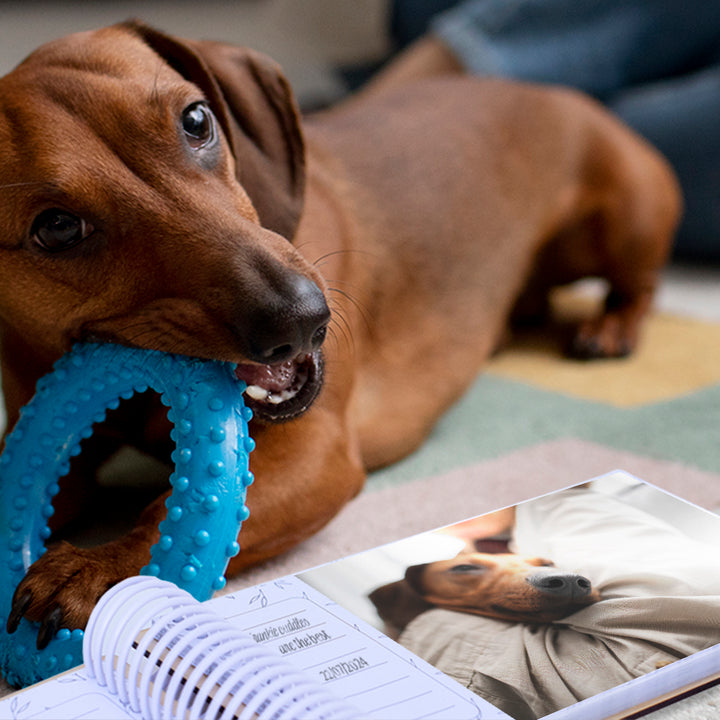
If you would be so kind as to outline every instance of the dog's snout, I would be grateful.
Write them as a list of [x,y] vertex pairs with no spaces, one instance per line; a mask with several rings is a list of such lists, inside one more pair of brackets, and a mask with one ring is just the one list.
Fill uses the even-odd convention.
[[248,329],[250,359],[267,364],[281,363],[295,358],[302,354],[316,351],[323,343],[330,318],[330,312],[324,295],[315,282],[301,275],[295,275],[285,278],[281,289],[274,291],[274,296],[261,308],[255,314]]
[[536,589],[540,591],[560,598],[571,599],[578,599],[588,596],[592,591],[592,584],[588,579],[578,574],[551,571],[549,572],[538,572],[528,576],[527,581]]

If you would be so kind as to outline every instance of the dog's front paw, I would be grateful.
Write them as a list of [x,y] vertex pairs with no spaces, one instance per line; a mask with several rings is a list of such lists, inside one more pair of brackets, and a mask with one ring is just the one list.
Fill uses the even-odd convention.
[[629,294],[613,289],[607,294],[604,311],[599,316],[580,322],[569,350],[570,356],[580,359],[622,358],[630,355],[636,348],[642,324],[652,301],[652,291],[648,290]]
[[608,358],[621,358],[630,355],[634,349],[637,341],[637,328],[635,323],[628,323],[622,316],[614,314],[607,314],[599,318],[583,323],[579,326],[570,346],[568,354],[575,359],[590,360]]
[[15,591],[7,624],[9,634],[16,630],[22,617],[41,623],[37,638],[37,649],[45,648],[61,628],[84,628],[93,608],[101,596],[111,587],[130,575],[138,572],[140,568],[129,567],[125,557],[121,562],[113,543],[89,549],[80,549],[64,542],[49,548],[45,554],[31,566]]

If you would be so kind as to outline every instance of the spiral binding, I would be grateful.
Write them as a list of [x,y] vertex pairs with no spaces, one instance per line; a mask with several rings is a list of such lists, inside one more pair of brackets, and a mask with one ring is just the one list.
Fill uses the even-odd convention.
[[83,653],[88,675],[143,718],[197,720],[245,720],[252,717],[273,720],[339,720],[359,717],[358,713],[330,694],[317,681],[305,675],[279,655],[259,645],[250,637],[198,602],[187,592],[156,578],[138,575],[119,583],[103,596],[92,613],[84,636]]

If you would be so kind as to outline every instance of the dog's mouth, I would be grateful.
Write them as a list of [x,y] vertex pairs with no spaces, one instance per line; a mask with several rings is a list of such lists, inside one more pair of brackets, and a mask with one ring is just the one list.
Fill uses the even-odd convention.
[[302,354],[292,360],[272,365],[252,364],[238,364],[235,370],[236,377],[247,384],[245,395],[247,405],[252,409],[254,418],[261,421],[272,423],[290,420],[304,413],[312,404],[318,395],[322,386],[323,368],[323,359],[321,350],[310,353]]

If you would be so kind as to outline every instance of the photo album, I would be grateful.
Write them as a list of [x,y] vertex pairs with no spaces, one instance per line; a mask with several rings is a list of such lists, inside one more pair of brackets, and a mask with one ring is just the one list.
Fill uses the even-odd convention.
[[628,718],[720,680],[720,517],[619,470],[584,483],[351,556],[309,570],[200,603],[168,583],[149,578],[133,578],[110,590],[94,611],[83,642],[85,664],[0,700],[0,718],[117,720],[129,718],[322,718],[536,720],[602,720]]

